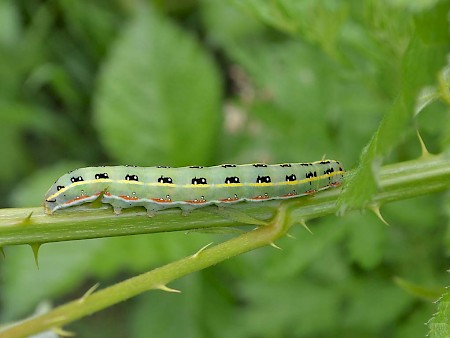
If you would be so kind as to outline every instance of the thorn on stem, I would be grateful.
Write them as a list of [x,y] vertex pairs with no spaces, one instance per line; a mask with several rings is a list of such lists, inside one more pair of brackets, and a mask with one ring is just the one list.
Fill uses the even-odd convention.
[[90,288],[80,297],[78,301],[79,303],[83,303],[91,294],[95,292],[99,286],[101,284],[97,283]]
[[72,337],[76,335],[74,332],[67,331],[63,329],[60,327],[55,327],[51,330],[56,334],[63,337]]
[[418,137],[421,149],[421,157],[424,158],[428,157],[432,155],[428,150],[418,130],[416,130],[417,136]]
[[282,250],[282,248],[281,248],[274,243],[275,242],[271,242],[270,245],[271,246],[277,249]]
[[380,206],[378,205],[372,205],[370,208],[370,209],[385,225],[390,226],[389,223],[385,220],[381,214],[380,210]]
[[31,217],[33,213],[34,212],[30,212],[30,214],[21,221],[20,220],[20,225],[25,225],[23,226],[30,225],[32,223],[31,218]]
[[305,220],[303,218],[301,221],[300,219],[300,223],[310,234],[314,234],[313,233],[310,229],[306,224]]
[[190,257],[194,258],[197,258],[200,253],[202,252],[211,245],[214,243],[212,242],[210,242],[210,243],[204,246],[200,249],[194,254]]
[[159,285],[161,286],[157,286],[156,289],[159,289],[163,291],[174,293],[181,293],[181,291],[179,290],[170,288],[165,285]]
[[37,268],[39,269],[39,265],[38,258],[39,250],[42,244],[43,243],[32,243],[34,244],[30,244],[31,249],[32,249],[35,262]]
[[296,239],[297,238],[289,233],[286,234],[287,237],[292,239]]

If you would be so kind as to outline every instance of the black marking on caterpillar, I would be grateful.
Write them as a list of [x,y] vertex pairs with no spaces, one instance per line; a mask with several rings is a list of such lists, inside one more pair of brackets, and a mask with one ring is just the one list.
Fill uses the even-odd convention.
[[108,173],[99,173],[95,174],[95,179],[108,179],[109,177]]
[[173,181],[171,177],[166,177],[162,176],[158,178],[158,183],[174,184],[173,183]]
[[199,178],[196,177],[192,178],[192,185],[202,184],[205,185],[207,184],[207,182],[206,178],[201,177]]
[[270,176],[259,176],[259,174],[256,180],[256,183],[271,183],[271,179]]
[[329,175],[331,174],[334,172],[334,168],[329,168],[324,171],[324,175],[328,175],[328,176],[329,181],[331,176]]
[[136,175],[132,175],[128,174],[125,176],[125,180],[134,181],[139,181],[138,176]]
[[234,177],[226,177],[225,182],[225,184],[235,184],[240,183],[240,179],[236,176],[232,176]]
[[294,174],[290,174],[292,175],[286,175],[286,181],[287,181],[291,182],[296,181],[296,175]]
[[[315,177],[316,176],[317,176],[316,172],[314,172],[314,173],[310,171],[311,172],[307,172],[305,175],[306,179],[311,179]],[[309,181],[310,185],[312,185],[312,181],[311,180]]]

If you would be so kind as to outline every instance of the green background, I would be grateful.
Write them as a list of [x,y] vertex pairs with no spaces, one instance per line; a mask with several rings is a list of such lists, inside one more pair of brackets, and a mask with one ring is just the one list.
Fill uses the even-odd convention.
[[[0,206],[5,207],[37,206],[52,183],[68,170],[87,165],[212,165],[221,163],[280,162],[307,162],[326,157],[342,161],[348,170],[357,166],[362,150],[401,94],[415,93],[410,88],[432,86],[421,92],[416,109],[407,109],[407,121],[391,128],[383,163],[393,163],[419,157],[420,147],[414,131],[418,128],[431,152],[438,153],[450,151],[450,128],[448,106],[439,100],[431,102],[438,83],[437,71],[444,68],[450,45],[447,17],[449,2],[433,0],[409,1],[298,1],[294,0],[190,1],[16,1],[0,1]],[[327,217],[309,224],[314,236],[299,227],[292,230],[296,240],[286,238],[277,243],[283,250],[264,248],[177,281],[169,286],[182,290],[181,294],[150,292],[67,326],[81,337],[150,337],[423,337],[427,331],[425,323],[435,311],[434,301],[407,292],[393,280],[397,276],[437,294],[448,282],[450,239],[448,228],[449,199],[446,193],[389,204],[381,211],[392,227],[385,226],[373,214],[353,212],[340,217]],[[37,310],[78,297],[96,282],[105,286],[193,253],[211,241],[218,242],[229,237],[223,234],[173,233],[47,244],[40,249],[40,270],[36,268],[29,246],[6,247],[6,259],[0,258],[0,322],[6,323],[28,316]],[[421,52],[436,43],[438,52],[427,55]]]

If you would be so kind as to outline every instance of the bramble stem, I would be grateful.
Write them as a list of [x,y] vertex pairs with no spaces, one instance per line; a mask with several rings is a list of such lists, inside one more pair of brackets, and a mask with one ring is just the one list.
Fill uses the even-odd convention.
[[263,226],[220,244],[200,251],[193,255],[129,279],[58,307],[47,313],[24,321],[17,325],[0,332],[0,336],[15,337],[23,337],[54,328],[59,328],[63,325],[130,298],[148,290],[159,289],[172,291],[165,286],[172,281],[188,274],[208,267],[235,256],[269,244],[284,235],[290,226],[286,222],[286,216],[287,204],[279,208],[276,216],[268,226]]
[[[212,247],[200,249],[198,253],[93,293],[89,293],[79,299],[56,308],[48,313],[26,320],[15,326],[10,327],[0,332],[0,336],[21,337],[51,329],[58,329],[63,325],[149,290],[156,289],[171,291],[166,285],[178,278],[213,265],[235,256],[272,243],[285,234],[293,224],[338,212],[336,202],[340,189],[332,189],[309,198],[302,198],[285,201],[276,207],[266,204],[243,205],[235,209],[245,211],[248,215],[257,216],[265,220],[275,215],[267,225],[258,227],[237,237]],[[207,229],[212,227],[245,224],[245,218],[238,215],[232,220],[220,220],[221,212],[214,214],[197,212],[188,217],[174,216],[175,212],[165,212],[161,218],[169,223],[165,224],[158,218],[150,219],[133,215],[134,221],[127,215],[117,217],[100,210],[86,214],[77,215],[73,213],[54,217],[33,214],[31,220],[26,218],[29,209],[0,210],[0,244],[37,243],[75,239],[121,235],[128,234],[193,229]],[[442,156],[427,156],[416,160],[382,167],[379,179],[380,191],[373,198],[371,207],[377,207],[387,202],[409,198],[444,190],[450,188],[450,161]],[[77,227],[87,221],[90,225],[82,228],[80,234],[78,228],[70,226],[70,220],[73,216]],[[38,229],[46,229],[42,235],[38,233]],[[125,219],[125,229],[120,229]],[[32,234],[27,237],[26,233],[31,230]],[[183,227],[180,219],[187,223]],[[191,216],[198,224],[193,223]],[[11,223],[6,227],[5,222]]]
[[[120,215],[116,215],[109,209],[71,210],[50,216],[44,214],[42,208],[0,209],[0,248],[9,245],[42,243],[126,235],[199,229],[212,230],[210,229],[252,224],[257,225],[239,217],[231,218],[227,216],[235,211],[265,221],[270,220],[275,214],[280,202],[275,201],[260,203],[241,203],[227,208],[232,212],[204,212],[210,210],[215,210],[214,206],[196,210],[186,217],[182,216],[179,210],[171,209],[162,211],[152,218],[146,217],[146,211],[126,210]],[[379,179],[380,185],[380,192],[375,196],[373,201],[380,205],[391,201],[400,200],[444,190],[450,188],[450,160],[440,156],[428,156],[421,159],[385,166],[381,170]],[[335,201],[340,193],[340,189],[330,189],[315,195],[311,198],[301,197],[293,201],[292,216],[301,219],[311,219],[336,213]],[[32,213],[31,218],[27,218]]]

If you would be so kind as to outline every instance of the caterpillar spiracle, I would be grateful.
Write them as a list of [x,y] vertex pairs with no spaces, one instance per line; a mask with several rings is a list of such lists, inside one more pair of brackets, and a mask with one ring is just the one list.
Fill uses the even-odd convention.
[[344,172],[343,167],[340,162],[331,159],[307,163],[277,164],[269,165],[261,163],[240,165],[226,164],[210,167],[193,166],[176,168],[162,166],[154,167],[119,166],[86,167],[74,170],[60,177],[47,192],[44,203],[45,213],[51,214],[58,210],[96,200],[101,195],[101,202],[112,205],[115,213],[120,213],[123,208],[138,207],[145,207],[149,216],[162,209],[178,207],[185,212],[211,204],[222,205],[235,203],[243,201],[256,202],[278,199],[288,199],[311,194],[341,184]]

